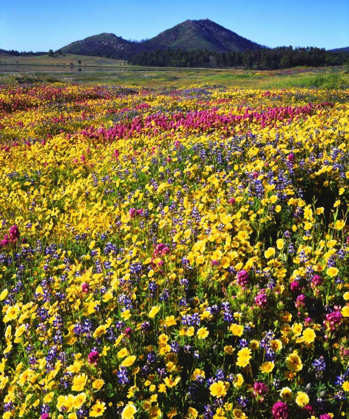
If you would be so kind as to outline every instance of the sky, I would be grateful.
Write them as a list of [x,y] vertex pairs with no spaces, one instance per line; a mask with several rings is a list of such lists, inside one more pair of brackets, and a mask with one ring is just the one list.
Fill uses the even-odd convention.
[[271,47],[284,46],[302,47],[311,46],[329,49],[349,46],[349,0],[343,0],[203,0],[65,0],[0,0],[0,48],[24,51],[41,51],[56,50],[74,41],[103,32],[113,33],[126,39],[138,40],[150,38],[188,19],[209,19],[238,34],[257,43]]

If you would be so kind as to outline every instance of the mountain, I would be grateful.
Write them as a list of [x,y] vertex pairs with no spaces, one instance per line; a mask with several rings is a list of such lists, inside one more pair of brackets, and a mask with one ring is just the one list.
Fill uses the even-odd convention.
[[330,50],[333,52],[344,53],[348,53],[349,55],[349,47],[342,47],[344,48],[338,48]]
[[140,53],[144,51],[150,51],[149,47],[144,46],[140,43],[132,42],[126,40],[111,33],[102,33],[102,34],[91,36],[79,41],[72,42],[59,50],[65,53],[93,56],[103,56],[118,59],[126,59],[132,56]]
[[140,42],[131,42],[126,40],[111,33],[104,33],[97,35],[91,36],[82,40],[74,42],[60,49],[64,53],[84,55],[105,56],[110,58],[127,59],[144,51],[148,52],[167,48],[188,50],[197,49],[205,49],[218,52],[254,50],[265,47],[240,36],[208,19],[203,20],[188,20],[173,27],[148,40]]
[[170,29],[166,30],[155,37],[145,42],[148,46],[159,45],[165,48],[181,49],[185,50],[200,49],[205,49],[218,52],[237,51],[243,52],[248,49],[253,50],[264,48],[262,46],[243,37],[230,30],[223,27],[208,19],[202,20],[188,20],[177,25]]

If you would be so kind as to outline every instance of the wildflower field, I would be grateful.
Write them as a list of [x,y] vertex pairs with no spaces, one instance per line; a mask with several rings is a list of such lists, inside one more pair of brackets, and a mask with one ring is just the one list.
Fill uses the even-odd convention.
[[48,419],[112,418],[133,419],[159,418],[311,419],[349,418],[349,227],[347,221],[349,197],[349,90],[332,91],[297,89],[262,91],[203,86],[153,91],[105,86],[54,84],[0,89],[0,411],[3,418]]

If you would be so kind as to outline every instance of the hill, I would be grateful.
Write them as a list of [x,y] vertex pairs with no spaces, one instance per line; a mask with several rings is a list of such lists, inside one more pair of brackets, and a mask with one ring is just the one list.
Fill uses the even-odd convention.
[[127,59],[143,52],[149,52],[157,50],[162,50],[170,48],[187,50],[202,49],[218,52],[237,51],[242,52],[248,49],[253,50],[259,49],[264,47],[241,36],[215,23],[208,19],[203,20],[188,20],[173,27],[161,33],[152,39],[140,42],[134,42],[128,41],[111,33],[104,33],[97,35],[91,36],[82,40],[74,42],[61,48],[62,53],[67,53],[91,56],[103,56],[116,59]]
[[343,53],[348,53],[349,55],[349,47],[345,47],[341,48],[338,48],[331,50],[332,52]]
[[126,40],[111,33],[102,33],[102,34],[91,36],[79,41],[71,43],[60,49],[64,53],[68,53],[89,56],[102,56],[117,59],[126,59],[132,56],[140,53],[144,51],[148,51],[149,47],[145,46],[140,43],[132,42]]
[[163,48],[184,49],[182,50],[206,49],[212,51],[220,52],[237,51],[242,52],[248,49],[253,50],[264,48],[260,45],[245,38],[228,29],[227,29],[208,19],[202,20],[188,20],[177,25],[170,29],[166,30],[155,37],[145,42],[150,46],[160,45]]

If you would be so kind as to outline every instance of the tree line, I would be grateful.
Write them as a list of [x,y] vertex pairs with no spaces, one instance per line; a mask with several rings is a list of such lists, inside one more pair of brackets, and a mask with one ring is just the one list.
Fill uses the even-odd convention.
[[311,66],[316,67],[349,64],[349,54],[342,52],[336,52],[313,47],[301,48],[295,48],[291,47],[280,47],[272,49],[265,48],[251,51],[240,52],[236,51],[222,53],[205,50],[187,50],[175,49],[158,50],[151,52],[143,52],[130,58],[129,63],[134,65],[168,67],[166,66],[181,67],[233,67],[249,69],[271,69],[289,68],[299,66]]
[[12,56],[35,56],[44,55],[48,53],[43,51],[39,52],[27,51],[26,52],[22,51],[22,52],[15,50],[8,50],[0,49],[0,54],[4,54]]

